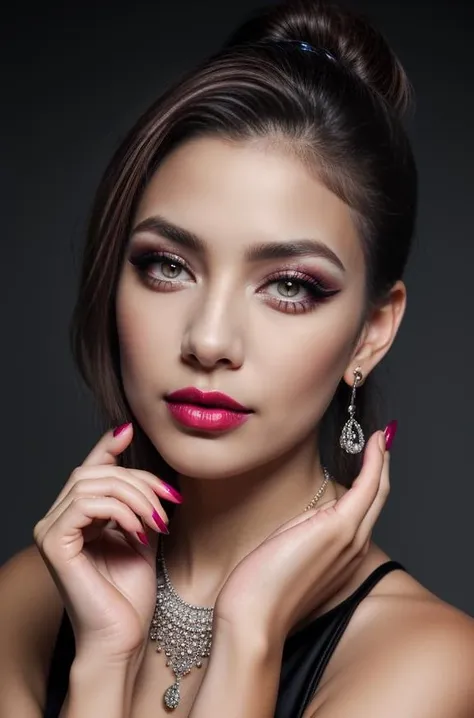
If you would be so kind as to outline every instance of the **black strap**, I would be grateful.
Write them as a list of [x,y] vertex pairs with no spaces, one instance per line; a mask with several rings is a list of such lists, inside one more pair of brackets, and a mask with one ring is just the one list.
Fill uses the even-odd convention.
[[355,611],[360,603],[381,579],[390,572],[397,569],[406,570],[401,563],[391,560],[382,564],[373,571],[351,595],[320,618],[330,616],[333,612],[339,614],[338,619],[323,653],[319,657],[317,669],[309,682],[301,710],[300,716],[302,716],[304,711],[311,701],[313,697],[324,671],[346,628]]

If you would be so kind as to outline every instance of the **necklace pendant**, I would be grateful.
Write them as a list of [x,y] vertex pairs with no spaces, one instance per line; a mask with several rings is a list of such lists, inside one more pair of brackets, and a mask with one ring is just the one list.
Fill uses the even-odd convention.
[[166,707],[172,710],[176,708],[179,704],[180,700],[179,677],[173,685],[172,685],[165,691],[164,696],[164,702]]

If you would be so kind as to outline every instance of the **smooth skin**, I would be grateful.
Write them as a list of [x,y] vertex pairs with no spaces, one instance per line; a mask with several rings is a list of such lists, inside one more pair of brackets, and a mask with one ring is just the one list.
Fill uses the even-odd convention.
[[[168,568],[174,585],[184,600],[201,605],[215,604],[216,630],[210,659],[184,679],[176,718],[272,718],[285,635],[345,599],[387,556],[371,542],[371,533],[389,492],[389,453],[378,447],[381,430],[368,437],[362,470],[349,492],[333,480],[316,510],[302,513],[324,478],[316,441],[319,422],[342,377],[351,386],[356,365],[366,377],[391,348],[406,308],[406,288],[398,281],[384,304],[372,312],[359,333],[365,283],[364,257],[351,210],[278,140],[235,144],[209,136],[183,145],[167,157],[149,183],[139,203],[118,286],[116,308],[123,385],[135,417],[165,460],[177,471],[183,503],[177,507],[165,541]],[[168,522],[161,500],[170,499],[161,480],[149,473],[117,467],[116,458],[132,439],[133,425],[114,438],[112,430],[103,436],[81,467],[74,470],[50,510],[35,526],[35,545],[12,559],[0,572],[0,716],[40,717],[47,672],[63,605],[71,615],[79,650],[71,672],[69,697],[60,718],[106,714],[111,718],[142,718],[166,716],[161,697],[173,678],[146,635],[154,604],[154,564],[158,533],[152,511]],[[473,715],[474,628],[471,619],[431,594],[404,571],[396,571],[383,578],[357,609],[327,668],[304,718],[461,718]],[[212,436],[180,427],[168,412],[165,394],[189,385],[223,391],[252,409],[251,418],[236,430]],[[256,258],[256,250],[272,242],[286,247],[302,238],[318,239],[337,259],[313,253]],[[185,244],[156,231],[155,217],[194,233],[200,240]],[[330,297],[316,300],[302,280],[310,276],[331,291]],[[163,253],[143,268],[136,261],[150,250]],[[135,533],[145,529],[151,546],[142,546]]]

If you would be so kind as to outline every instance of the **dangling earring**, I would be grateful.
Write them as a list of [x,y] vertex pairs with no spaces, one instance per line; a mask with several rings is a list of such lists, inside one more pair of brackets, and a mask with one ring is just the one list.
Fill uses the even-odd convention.
[[354,419],[355,409],[355,398],[356,386],[362,379],[362,374],[358,366],[354,371],[354,383],[352,389],[351,398],[348,410],[350,417],[343,427],[340,438],[340,445],[347,453],[354,454],[359,453],[363,448],[365,444],[365,438],[360,424]]

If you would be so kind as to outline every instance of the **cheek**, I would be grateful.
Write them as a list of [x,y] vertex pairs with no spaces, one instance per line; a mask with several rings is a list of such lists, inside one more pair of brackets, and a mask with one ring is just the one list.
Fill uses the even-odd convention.
[[277,413],[288,412],[299,422],[315,421],[326,409],[347,366],[351,353],[357,317],[340,311],[330,311],[328,306],[318,314],[318,309],[313,316],[288,321],[285,332],[267,332],[265,344],[265,353],[259,362],[266,368],[264,373],[272,405]]
[[159,366],[169,366],[169,361],[176,353],[178,333],[178,322],[163,321],[162,306],[157,313],[156,302],[149,301],[144,293],[125,284],[117,292],[116,309],[116,320],[119,343],[120,360],[123,384],[127,397],[149,396],[153,394],[152,378],[160,375]]

